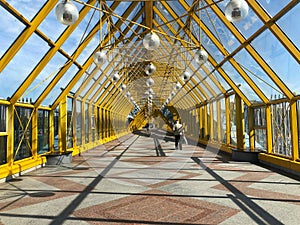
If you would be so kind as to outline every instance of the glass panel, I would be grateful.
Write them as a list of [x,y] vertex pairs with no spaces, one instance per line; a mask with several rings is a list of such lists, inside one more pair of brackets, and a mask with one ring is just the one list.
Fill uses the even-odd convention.
[[66,60],[60,53],[56,53],[52,59],[48,61],[48,63],[34,80],[24,93],[22,97],[30,98],[34,101],[36,101],[39,96],[41,95],[44,90],[50,83],[53,79],[59,70],[64,66],[63,62]]
[[290,107],[288,103],[284,102],[283,103],[274,105],[271,105],[272,115],[272,122],[273,144],[273,153],[280,154],[286,156],[292,156],[291,134],[290,119]]
[[222,68],[227,74],[231,79],[239,88],[246,96],[249,100],[256,101],[260,101],[260,99],[252,89],[245,81],[241,76],[233,67],[230,63],[226,62],[222,67]]
[[[173,21],[168,23],[166,23],[177,31],[179,28],[178,23],[176,23],[170,13],[168,13],[168,12],[165,8],[161,3],[162,2],[157,1],[156,6],[159,12],[163,15],[164,19],[166,19],[168,21]],[[157,14],[155,14],[155,18],[158,24],[160,25],[164,24],[164,23]],[[173,10],[176,8],[172,8]]]
[[91,129],[92,139],[93,143],[95,140],[96,131],[95,133],[96,126],[95,113],[95,108],[93,104],[92,106],[91,113],[92,113],[91,118]]
[[85,106],[85,143],[89,143],[90,128],[89,123],[89,104],[86,103]]
[[0,59],[2,56],[18,36],[25,27],[25,25],[18,20],[2,7],[0,5],[0,22],[1,20],[0,27],[1,34],[0,43]]
[[[72,33],[68,38],[63,44],[61,48],[65,51],[71,56],[74,52],[84,40],[91,30],[96,26],[99,21],[99,12],[95,12],[95,10],[91,9],[81,22],[78,25]],[[94,38],[93,38],[89,41],[95,44],[92,44],[96,46],[99,44],[99,35],[97,35],[94,31]],[[106,28],[106,23],[105,23],[103,28],[101,29],[105,30]],[[94,50],[94,49],[89,52],[89,56]],[[62,26],[64,25],[60,25],[58,26]]]
[[5,164],[7,161],[7,136],[0,136],[0,165]]
[[260,90],[264,93],[266,97],[270,99],[274,95],[283,94],[277,86],[264,71],[256,62],[245,49],[243,49],[234,56],[234,58],[251,79],[253,80]]
[[76,143],[77,145],[81,145],[82,143],[82,114],[81,101],[77,100],[76,103]]
[[276,1],[276,4],[274,1],[270,0],[257,0],[262,7],[273,17],[275,15],[282,9],[291,1],[289,0],[284,0]]
[[[201,13],[202,20],[203,22],[219,41],[229,53],[230,53],[237,48],[240,44],[240,42],[236,39],[232,33],[224,24],[209,6],[205,11]],[[224,58],[219,52],[215,50],[215,52],[210,53],[214,56],[218,56],[218,58],[221,58],[221,56]],[[207,41],[203,43],[206,44],[213,45],[213,43],[207,37]],[[221,8],[225,8],[225,4],[224,7],[222,6]],[[194,26],[197,28],[200,26]],[[205,47],[206,49],[206,45],[204,45]],[[219,59],[218,62],[220,61]]]
[[[300,143],[300,100],[297,100],[297,118],[298,132],[298,143]],[[298,151],[299,157],[300,155],[300,147]]]
[[213,140],[219,141],[218,140],[218,123],[221,121],[218,121],[217,104],[217,103],[215,100],[213,103],[212,101],[213,115],[212,113],[213,117],[213,134],[210,134],[213,136]]
[[267,147],[266,130],[266,112],[264,107],[260,107],[258,108],[254,108],[254,120],[255,138],[255,149],[257,149],[265,151]]
[[14,118],[14,134],[15,132],[14,139],[14,160],[18,160],[30,157],[32,154],[31,150],[32,144],[32,123],[31,119],[32,109],[24,108],[20,107],[16,107],[16,110]]
[[284,83],[289,87],[291,91],[297,93],[295,94],[300,94],[300,85],[294,80],[300,80],[300,66],[298,63],[282,45],[272,33],[268,30],[264,32],[254,40],[251,43],[258,52],[270,66]]
[[4,105],[0,105],[0,132],[6,132],[6,118],[7,120],[6,115],[7,107]]
[[[56,41],[67,27],[59,22],[56,18],[55,11],[55,6],[53,9],[42,22],[39,26],[38,29],[42,32],[54,42],[56,42]],[[76,6],[79,11],[83,6],[82,4],[78,4],[77,2],[73,1],[72,1]],[[82,19],[85,21],[89,19],[87,18]]]
[[220,141],[224,143],[226,143],[226,111],[225,98],[221,98],[223,99],[220,99],[221,107],[221,118],[220,116],[221,120],[221,139]]
[[0,83],[4,83],[7,85],[2,85],[0,92],[0,96],[6,97],[10,97],[17,89],[19,87],[30,72],[36,65],[48,50],[49,49],[49,45],[36,35],[34,33],[16,55],[2,72],[0,78]]
[[236,110],[235,97],[236,96],[232,95],[229,97],[230,101],[229,105],[230,117],[230,130],[231,128],[230,135],[230,144],[234,146],[238,145],[237,144],[236,127]]
[[49,151],[50,150],[49,141],[49,111],[43,110],[38,110],[38,154],[41,154]]
[[59,81],[50,92],[47,96],[43,102],[43,105],[51,105],[53,102],[65,88],[67,85],[73,78],[78,71],[79,70],[78,67],[73,64],[71,66],[64,75],[63,75]]
[[59,145],[58,147],[59,139],[59,131],[60,125],[59,120],[60,112],[59,107],[58,105],[54,112],[54,151],[57,152],[59,151]]
[[35,0],[34,3],[29,3],[29,2],[25,0],[21,1],[10,0],[6,0],[6,2],[12,6],[18,11],[27,19],[30,21],[31,21],[46,1],[44,0]]
[[300,4],[298,4],[293,8],[286,14],[282,17],[276,22],[281,28],[288,36],[291,41],[300,49],[300,38],[299,40],[300,33],[300,29],[295,29],[295,27],[299,27],[299,22],[300,8]]
[[72,148],[73,146],[73,120],[74,122],[73,115],[73,99],[69,97],[67,99],[67,148]]
[[248,112],[248,107],[244,102],[244,132],[243,132],[244,134],[245,146],[248,151],[250,148],[250,141],[249,137],[250,135],[249,128],[249,121],[248,117],[249,119]]

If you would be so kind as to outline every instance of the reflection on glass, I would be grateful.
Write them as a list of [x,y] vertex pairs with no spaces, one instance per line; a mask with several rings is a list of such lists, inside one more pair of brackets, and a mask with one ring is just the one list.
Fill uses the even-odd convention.
[[0,78],[0,83],[6,83],[0,89],[0,97],[11,97],[14,92],[15,92],[25,79],[38,63],[42,58],[49,48],[48,44],[35,34],[33,34],[10,62],[5,68],[2,72]]
[[38,151],[37,149],[38,154],[41,154],[50,151],[49,140],[49,111],[43,110],[38,110]]
[[300,80],[300,65],[293,57],[284,47],[276,37],[268,30],[266,30],[259,36],[251,42],[253,46],[268,64],[277,75],[286,85],[291,91],[297,93],[295,94],[300,94],[300,85],[294,80]]
[[295,29],[295,27],[299,27],[300,11],[300,4],[298,4],[293,8],[286,14],[282,17],[276,22],[292,42],[296,45],[299,50],[300,48],[300,29]]
[[32,109],[20,107],[16,107],[14,119],[14,160],[20,160],[32,156],[31,147],[32,149],[32,123],[31,119]]
[[272,115],[272,122],[273,144],[273,153],[274,153],[287,156],[291,156],[292,154],[291,130],[290,124],[290,110],[289,103],[285,102],[275,105],[271,105]]

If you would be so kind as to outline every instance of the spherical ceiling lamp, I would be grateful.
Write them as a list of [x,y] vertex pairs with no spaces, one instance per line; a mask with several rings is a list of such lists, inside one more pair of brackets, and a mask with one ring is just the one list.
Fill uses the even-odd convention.
[[230,2],[226,5],[225,10],[225,15],[227,19],[231,22],[239,22],[245,18],[248,15],[249,7],[246,1],[244,0],[230,0]]
[[111,75],[111,78],[113,82],[117,82],[120,78],[119,74],[117,73],[113,73],[115,74]]
[[182,86],[178,81],[174,86],[174,90],[178,91]]
[[157,49],[160,43],[160,39],[159,39],[158,35],[157,35],[153,32],[151,32],[146,35],[145,36],[143,40],[143,44],[146,49],[149,50],[153,50]]
[[120,91],[125,91],[127,87],[126,86],[125,84],[122,84],[120,88],[122,90]]
[[63,0],[63,1],[57,4],[55,11],[56,16],[58,21],[63,24],[66,25],[71,25],[75,23],[78,19],[79,15],[78,10],[75,5],[71,1],[67,0],[68,1]]
[[156,68],[154,64],[153,63],[149,63],[145,68],[145,71],[146,75],[151,75],[156,72]]
[[150,77],[151,78],[147,79],[146,84],[148,87],[152,87],[150,86],[154,85],[154,80]]
[[205,63],[207,61],[208,57],[208,53],[203,49],[199,49],[195,55],[195,59],[197,63],[201,65]]
[[175,92],[173,90],[170,94],[170,97],[174,97],[175,96]]
[[150,100],[153,99],[153,95],[151,94],[149,94],[148,97]]
[[191,75],[188,71],[184,71],[184,73],[182,75],[182,79],[185,83],[186,82],[190,79]]
[[128,92],[130,91],[126,92],[125,97],[127,97],[127,98],[131,96],[130,92]]
[[103,51],[97,51],[94,55],[94,60],[95,64],[97,64],[99,66],[105,63],[107,59],[106,53]]

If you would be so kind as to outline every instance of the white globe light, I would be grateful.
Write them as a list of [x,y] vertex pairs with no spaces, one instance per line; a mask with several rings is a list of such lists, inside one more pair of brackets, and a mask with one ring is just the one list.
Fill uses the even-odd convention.
[[127,98],[131,96],[130,92],[126,92],[125,97],[127,97]]
[[148,97],[150,100],[153,99],[153,95],[151,94],[150,93]]
[[182,75],[183,82],[184,80],[186,82],[190,79],[191,75],[189,72],[185,71]]
[[239,22],[245,18],[248,15],[249,7],[246,1],[244,0],[230,0],[230,2],[226,5],[225,10],[225,15],[227,19],[231,22]]
[[201,49],[196,53],[195,58],[196,62],[201,65],[205,63],[206,62],[208,58],[208,54],[205,50]]
[[178,82],[174,85],[174,89],[177,91],[182,87],[180,83]]
[[75,23],[78,19],[79,15],[78,11],[75,5],[70,1],[63,1],[56,5],[55,13],[58,21],[63,24],[66,25],[71,25]]
[[154,64],[153,63],[149,63],[145,68],[145,71],[146,75],[151,75],[156,72],[156,68]]
[[147,79],[146,84],[149,88],[151,86],[154,85],[154,80],[152,78],[148,78],[150,79]]
[[149,94],[154,94],[154,92],[152,88],[149,88],[148,90]]
[[126,90],[126,86],[127,85],[123,84],[121,86],[121,91],[125,91]]
[[174,97],[175,96],[175,92],[173,90],[170,94],[170,97]]
[[120,77],[118,73],[116,73],[112,75],[111,78],[113,82],[117,82],[120,78]]
[[158,48],[159,44],[160,44],[160,40],[158,36],[155,33],[151,32],[149,33],[144,37],[143,42],[144,47],[148,50],[153,50],[157,48]]
[[105,63],[107,59],[106,53],[102,51],[97,51],[94,55],[94,60],[95,64],[97,64],[99,66]]

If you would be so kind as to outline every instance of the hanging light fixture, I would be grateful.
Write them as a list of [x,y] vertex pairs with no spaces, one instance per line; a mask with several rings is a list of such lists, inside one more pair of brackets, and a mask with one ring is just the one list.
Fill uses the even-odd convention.
[[56,16],[58,21],[63,24],[66,25],[71,25],[75,23],[78,19],[79,15],[78,10],[72,1],[68,0],[62,0],[61,2],[57,4],[55,11]]
[[145,36],[143,39],[143,43],[144,47],[148,50],[152,50],[150,51],[157,49],[160,43],[160,39],[159,39],[158,35],[157,35],[153,32],[151,32],[146,35]]
[[121,91],[125,91],[127,87],[125,84],[122,84],[120,87]]
[[119,74],[117,73],[113,73],[115,74],[111,75],[111,78],[113,82],[117,82],[120,78]]
[[154,64],[150,62],[150,63],[146,65],[145,70],[146,75],[151,75],[156,72],[156,68]]
[[184,82],[186,82],[190,79],[191,75],[188,71],[184,71],[181,77]]
[[201,21],[201,4],[202,0],[199,0],[198,9],[198,13],[199,13],[198,15],[200,23],[199,26],[199,46],[198,50],[195,55],[195,59],[198,64],[200,65],[204,64],[207,60],[208,59],[208,55],[206,51],[202,48],[202,38]]
[[174,90],[178,91],[182,86],[178,81],[174,86]]
[[225,15],[227,19],[231,22],[239,22],[245,18],[248,14],[249,10],[249,7],[246,1],[244,0],[230,0],[230,2],[226,5],[225,10]]
[[99,40],[100,50],[95,53],[94,56],[94,61],[99,67],[107,61],[107,56],[105,52],[102,49],[101,42],[102,44],[102,25],[103,27],[102,20],[102,4],[101,0],[99,0]]
[[146,84],[149,88],[150,87],[154,85],[154,81],[151,77],[147,79]]

